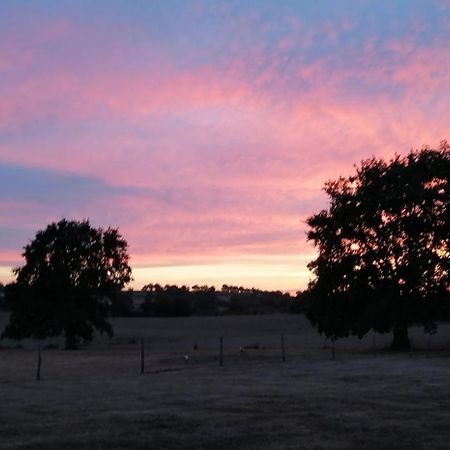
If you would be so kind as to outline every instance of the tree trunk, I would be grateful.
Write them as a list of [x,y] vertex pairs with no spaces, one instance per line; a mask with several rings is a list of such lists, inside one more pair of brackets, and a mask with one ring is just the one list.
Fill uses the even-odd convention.
[[393,330],[393,340],[391,346],[391,350],[410,350],[411,346],[408,334],[408,330],[407,326],[400,325],[396,325]]
[[65,349],[68,350],[74,350],[78,349],[78,340],[75,334],[71,333],[66,330],[65,333]]

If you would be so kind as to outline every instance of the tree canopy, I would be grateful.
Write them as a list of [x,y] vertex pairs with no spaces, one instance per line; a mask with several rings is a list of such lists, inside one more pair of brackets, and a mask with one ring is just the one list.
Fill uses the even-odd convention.
[[406,157],[396,156],[387,162],[382,159],[373,158],[363,161],[354,175],[327,182],[324,189],[330,200],[330,207],[307,219],[309,227],[308,237],[318,249],[318,257],[308,265],[315,276],[305,295],[309,302],[308,317],[319,332],[333,338],[343,337],[352,334],[362,337],[370,330],[394,333],[393,348],[409,348],[408,327],[421,324],[429,333],[436,329],[436,319],[441,318],[450,301],[450,146],[443,141],[438,151],[428,148],[410,152]]
[[277,291],[264,291],[259,289],[225,285],[218,291],[214,286],[202,285],[187,286],[163,285],[150,283],[143,286],[142,291],[146,293],[144,301],[141,305],[141,314],[148,316],[163,316],[168,317],[198,315],[239,314],[259,314],[279,312],[297,312],[299,302],[288,294]]
[[122,238],[117,229],[105,229],[92,227],[87,220],[81,221],[69,221],[64,219],[56,223],[52,223],[44,230],[38,231],[34,239],[25,247],[22,255],[25,259],[25,265],[14,270],[17,280],[6,287],[6,301],[11,310],[10,320],[2,336],[14,339],[31,338],[41,339],[52,336],[64,335],[67,348],[76,348],[80,339],[87,341],[92,340],[94,329],[112,336],[113,330],[107,319],[110,309],[110,299],[131,280],[131,271],[126,241]]

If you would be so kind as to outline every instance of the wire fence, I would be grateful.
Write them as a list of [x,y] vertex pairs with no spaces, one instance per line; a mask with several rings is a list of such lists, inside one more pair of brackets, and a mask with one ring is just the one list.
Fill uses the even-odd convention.
[[[100,342],[77,351],[64,351],[52,341],[28,341],[25,348],[11,348],[0,350],[0,352],[14,354],[10,364],[21,367],[22,374],[37,380],[49,379],[53,376],[91,376],[96,372],[103,377],[105,368],[114,373],[145,374],[160,374],[175,371],[217,367],[222,368],[237,368],[244,370],[249,367],[276,365],[284,366],[313,360],[340,361],[365,358],[425,358],[450,356],[450,340],[449,327],[445,326],[437,335],[428,335],[416,329],[410,332],[412,347],[410,352],[394,353],[387,351],[392,336],[372,333],[361,339],[352,337],[335,341],[311,334],[301,333],[231,335],[179,337],[170,339],[154,339],[154,337],[138,336]],[[9,364],[6,360],[1,365],[4,369]]]

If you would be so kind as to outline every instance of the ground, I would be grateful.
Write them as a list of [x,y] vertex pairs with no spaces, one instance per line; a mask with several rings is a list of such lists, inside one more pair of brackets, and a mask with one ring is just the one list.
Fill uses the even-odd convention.
[[[330,347],[312,330],[303,316],[274,315],[270,316],[204,317],[169,319],[115,319],[115,339],[99,338],[88,348],[70,352],[57,349],[58,341],[44,343],[41,381],[35,381],[36,354],[35,343],[23,341],[22,348],[13,348],[14,342],[4,342],[0,354],[0,449],[128,449],[227,449],[448,449],[450,444],[450,326],[442,325],[431,341],[418,329],[412,331],[414,352],[394,354],[381,349],[389,343],[390,336],[376,336],[375,351],[373,337],[337,341],[336,360],[332,361]],[[140,338],[145,338],[146,372],[140,375]],[[224,367],[219,366],[219,338],[224,337]],[[286,336],[286,363],[281,360],[281,333]],[[257,347],[239,353],[241,346]]]

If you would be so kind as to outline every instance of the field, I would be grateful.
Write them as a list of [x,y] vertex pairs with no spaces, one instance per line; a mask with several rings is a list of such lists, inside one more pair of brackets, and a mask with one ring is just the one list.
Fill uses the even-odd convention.
[[[22,348],[15,348],[16,343],[4,342],[0,352],[0,449],[166,449],[262,449],[448,449],[450,445],[450,326],[442,325],[430,342],[420,329],[411,330],[414,352],[395,354],[382,350],[390,341],[390,336],[376,336],[375,349],[373,337],[337,341],[336,360],[332,360],[329,345],[312,330],[303,316],[272,315],[262,316],[116,319],[114,326],[117,335],[110,341],[100,336],[86,349],[70,352],[59,350],[57,341],[46,341],[42,364],[42,381],[35,381],[36,355],[35,342],[22,342]],[[146,372],[140,375],[140,338],[146,339]],[[219,366],[219,336],[224,336],[224,367]],[[280,334],[286,337],[286,363],[281,361]],[[7,318],[4,313],[0,318],[0,329]],[[251,347],[243,352],[238,351],[242,346]]]

